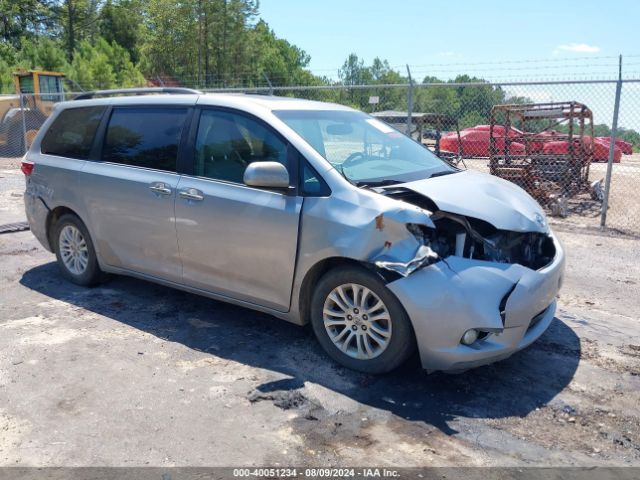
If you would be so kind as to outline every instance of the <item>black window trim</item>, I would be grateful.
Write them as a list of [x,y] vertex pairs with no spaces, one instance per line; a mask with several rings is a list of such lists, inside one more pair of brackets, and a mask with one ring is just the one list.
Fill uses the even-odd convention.
[[[182,175],[183,173],[187,151],[187,144],[192,124],[192,120],[195,108],[190,104],[164,104],[140,104],[108,105],[103,115],[97,130],[88,160],[89,161],[144,170],[161,172],[167,174],[171,174]],[[176,161],[176,170],[172,171],[119,163],[103,160],[102,158],[107,131],[114,109],[143,109],[145,108],[186,109],[187,113],[181,130]]]
[[[92,106],[77,106],[61,109],[51,123],[44,134],[39,144],[40,154],[43,155],[61,158],[69,160],[86,161],[90,161],[91,159],[96,140],[100,132],[100,129],[104,121],[105,115],[108,110],[108,106],[97,105]],[[50,153],[43,153],[42,144],[53,126],[62,114],[67,111],[72,110],[95,108],[100,106],[105,107],[102,112],[101,117],[93,137],[92,144],[89,150],[89,153],[86,158],[81,158],[71,157]]]
[[[262,119],[246,111],[231,107],[210,105],[197,105],[192,119],[186,148],[183,174],[192,178],[252,189],[295,196],[300,193],[299,182],[300,161],[301,156],[295,147],[276,129],[271,125]],[[286,145],[287,151],[286,157],[290,181],[290,187],[285,191],[282,189],[272,189],[249,186],[245,184],[222,179],[218,179],[195,175],[196,152],[195,149],[201,115],[203,111],[212,111],[225,112],[242,116],[256,122],[271,132]]]

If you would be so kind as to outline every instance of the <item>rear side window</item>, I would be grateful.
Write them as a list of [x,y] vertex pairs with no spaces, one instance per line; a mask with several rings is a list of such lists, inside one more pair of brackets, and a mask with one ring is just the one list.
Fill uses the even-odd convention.
[[176,172],[178,148],[183,127],[187,113],[187,108],[147,107],[137,108],[114,108],[110,119],[105,138],[102,156],[103,161],[167,171]]
[[85,160],[89,157],[95,134],[105,108],[101,107],[92,107],[72,108],[63,110],[54,121],[41,142],[41,152],[45,154],[54,155],[71,158]]

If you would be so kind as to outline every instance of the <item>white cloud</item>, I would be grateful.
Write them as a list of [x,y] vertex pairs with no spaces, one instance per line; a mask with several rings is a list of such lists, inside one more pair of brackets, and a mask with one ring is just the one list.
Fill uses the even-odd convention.
[[458,55],[455,52],[451,51],[442,51],[444,52],[439,52],[438,55],[442,57],[453,57]]
[[600,52],[601,48],[597,46],[593,46],[585,43],[570,43],[559,45],[553,52],[554,56],[562,52],[587,53],[596,53]]

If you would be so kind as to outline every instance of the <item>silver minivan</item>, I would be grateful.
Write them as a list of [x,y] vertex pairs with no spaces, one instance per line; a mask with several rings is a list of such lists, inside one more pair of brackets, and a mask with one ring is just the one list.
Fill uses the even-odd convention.
[[90,287],[102,281],[106,274],[129,275],[269,313],[299,325],[310,323],[323,349],[340,364],[363,372],[382,373],[400,366],[417,347],[424,369],[459,371],[505,358],[536,340],[553,320],[564,268],[564,254],[539,205],[518,186],[484,173],[458,170],[412,139],[367,114],[339,105],[272,96],[184,93],[175,90],[116,96],[111,92],[95,92],[58,105],[35,139],[22,165],[26,178],[25,206],[32,232],[45,248],[55,253],[63,277],[77,284]]

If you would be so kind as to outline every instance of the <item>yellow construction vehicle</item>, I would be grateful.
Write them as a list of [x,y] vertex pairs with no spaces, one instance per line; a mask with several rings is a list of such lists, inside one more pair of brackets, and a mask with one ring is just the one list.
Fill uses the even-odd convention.
[[63,84],[64,80],[64,73],[33,70],[22,70],[13,73],[16,95],[0,96],[0,157],[15,157],[24,154],[37,132],[51,112],[56,102],[64,100]]

